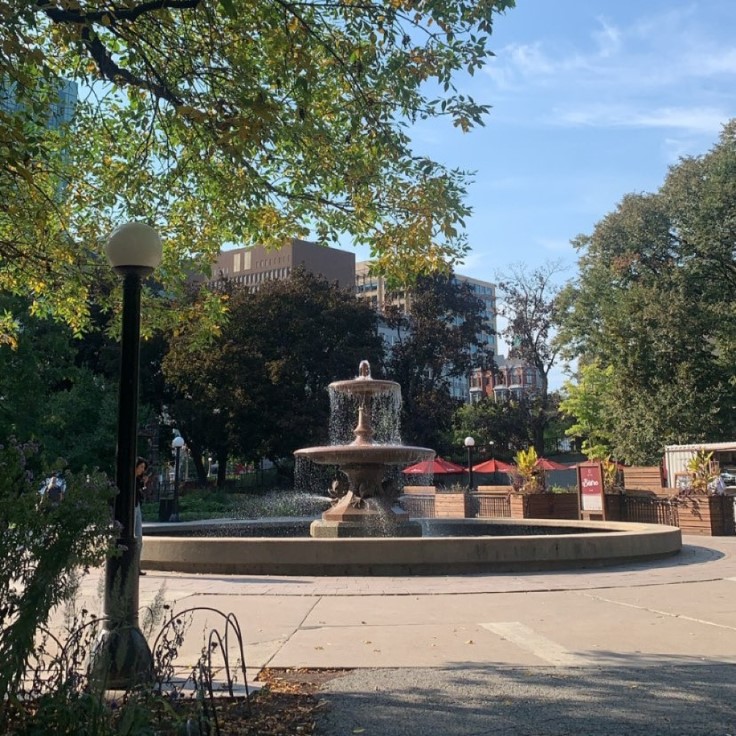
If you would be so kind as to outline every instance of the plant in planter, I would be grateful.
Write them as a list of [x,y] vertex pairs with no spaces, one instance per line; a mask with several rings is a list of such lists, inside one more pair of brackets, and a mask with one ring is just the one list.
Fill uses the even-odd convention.
[[687,485],[680,486],[674,500],[677,506],[678,524],[684,534],[715,535],[734,535],[734,508],[731,500],[718,492],[718,467],[712,458],[713,453],[700,449],[688,462],[686,467],[691,476]]
[[603,472],[603,478],[604,492],[608,494],[613,493],[620,493],[623,489],[620,483],[619,478],[618,466],[609,456],[600,461]]
[[514,491],[525,494],[533,494],[545,492],[544,476],[537,468],[538,457],[534,447],[531,447],[527,450],[519,450],[514,458],[516,465],[515,469],[511,474],[511,481]]
[[688,471],[692,474],[692,479],[690,487],[682,490],[680,495],[709,495],[714,487],[715,482],[718,478],[717,465],[713,460],[713,452],[706,452],[703,448],[695,453],[693,457],[688,460],[686,467]]

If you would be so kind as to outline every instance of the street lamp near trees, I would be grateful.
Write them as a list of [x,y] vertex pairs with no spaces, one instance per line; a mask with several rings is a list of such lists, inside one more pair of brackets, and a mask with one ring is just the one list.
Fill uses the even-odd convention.
[[143,278],[151,274],[161,261],[162,245],[158,232],[144,223],[130,221],[113,232],[104,248],[108,261],[123,280],[122,323],[116,458],[116,483],[119,491],[114,502],[114,520],[119,530],[117,544],[122,553],[107,560],[105,577],[103,630],[95,648],[93,668],[107,689],[123,689],[152,678],[152,655],[138,624],[139,594],[139,546],[143,542],[136,537],[134,528],[139,384],[141,296]]
[[173,510],[172,514],[169,520],[171,522],[180,522],[179,511],[179,492],[180,470],[180,456],[181,450],[186,443],[181,435],[177,435],[173,440],[171,446],[175,454],[174,479],[174,487]]
[[464,444],[467,450],[467,455],[468,479],[468,487],[472,492],[473,484],[473,480],[472,457],[473,449],[475,445],[475,439],[471,436],[469,436],[464,439]]

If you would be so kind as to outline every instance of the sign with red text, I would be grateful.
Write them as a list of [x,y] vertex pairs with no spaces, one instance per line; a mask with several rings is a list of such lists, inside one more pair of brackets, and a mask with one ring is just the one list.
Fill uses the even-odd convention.
[[579,464],[577,468],[578,480],[578,487],[580,506],[581,512],[591,512],[602,513],[605,519],[605,501],[602,464],[598,463],[593,462]]

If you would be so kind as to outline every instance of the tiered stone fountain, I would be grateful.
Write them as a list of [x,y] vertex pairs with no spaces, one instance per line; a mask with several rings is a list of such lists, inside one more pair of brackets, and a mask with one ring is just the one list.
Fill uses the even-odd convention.
[[358,378],[330,385],[333,410],[341,397],[357,405],[357,425],[352,442],[347,429],[339,431],[339,440],[328,446],[299,449],[294,455],[321,465],[339,467],[345,494],[318,520],[311,523],[311,536],[282,538],[268,533],[250,539],[260,523],[252,520],[145,525],[142,563],[147,569],[216,574],[265,575],[409,575],[523,571],[608,564],[658,558],[678,553],[681,547],[681,531],[675,527],[617,522],[490,519],[425,519],[413,522],[396,504],[398,488],[394,481],[402,466],[434,457],[433,449],[405,446],[398,439],[398,419],[393,428],[377,410],[383,401],[397,410],[401,394],[397,383],[372,379],[368,362],[362,362]]
[[[323,513],[322,518],[312,523],[310,531],[312,537],[362,537],[383,536],[402,537],[423,535],[421,525],[410,520],[407,513],[397,505],[399,488],[391,476],[391,469],[434,458],[435,451],[427,448],[375,442],[372,421],[377,397],[390,396],[397,400],[392,402],[397,409],[400,404],[400,385],[392,381],[372,379],[369,361],[361,361],[358,378],[330,383],[330,396],[338,399],[343,396],[354,397],[358,406],[357,425],[353,432],[355,439],[350,443],[300,449],[295,452],[296,458],[304,458],[320,465],[337,465],[346,478],[346,491],[334,506]],[[336,411],[333,401],[332,412]]]

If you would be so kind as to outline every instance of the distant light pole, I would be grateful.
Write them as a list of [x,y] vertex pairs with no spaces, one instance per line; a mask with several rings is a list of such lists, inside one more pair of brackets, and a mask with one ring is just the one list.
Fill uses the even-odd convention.
[[134,534],[135,500],[135,475],[139,387],[141,294],[143,278],[151,274],[161,261],[162,245],[158,233],[146,224],[130,221],[113,232],[104,248],[108,261],[123,281],[122,324],[117,435],[116,481],[119,490],[114,503],[114,519],[120,530],[117,543],[122,553],[107,560],[105,579],[103,629],[95,648],[93,667],[107,689],[122,689],[152,678],[152,655],[138,624],[139,592],[139,540]]
[[171,446],[175,453],[174,482],[173,512],[169,520],[171,522],[179,522],[179,487],[180,465],[180,453],[185,444],[184,438],[178,435],[173,440]]
[[467,436],[464,441],[464,444],[467,450],[467,455],[468,477],[469,477],[468,486],[469,490],[472,490],[473,486],[473,480],[472,457],[473,449],[475,445],[475,439],[471,436]]
[[494,448],[495,442],[491,439],[488,444],[489,444],[489,449],[491,456],[491,460],[495,459],[494,458]]

